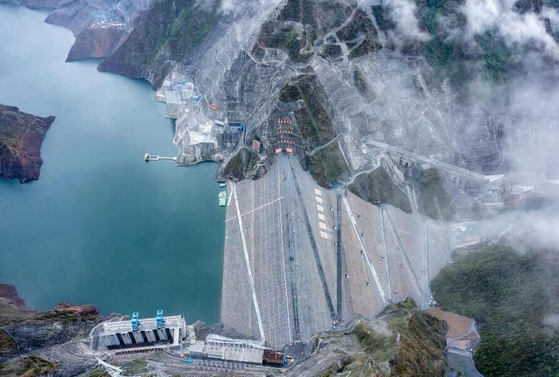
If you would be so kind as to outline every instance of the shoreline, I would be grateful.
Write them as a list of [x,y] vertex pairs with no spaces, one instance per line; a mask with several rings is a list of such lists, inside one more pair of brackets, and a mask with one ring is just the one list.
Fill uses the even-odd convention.
[[[19,204],[2,203],[8,205],[5,217],[7,223],[11,213],[26,212],[19,218],[22,224],[31,216],[40,216],[27,230],[28,234],[38,234],[37,240],[44,240],[44,251],[53,257],[43,263],[46,272],[43,274],[40,261],[45,257],[32,258],[35,250],[42,250],[43,246],[36,246],[35,237],[26,237],[21,243],[11,234],[3,240],[7,252],[1,254],[4,268],[0,274],[4,276],[4,280],[16,284],[28,302],[41,310],[48,310],[54,303],[65,300],[78,303],[95,302],[105,315],[113,311],[131,312],[138,309],[145,314],[163,308],[170,312],[184,313],[189,318],[201,318],[211,323],[219,321],[223,237],[221,237],[224,215],[217,202],[218,185],[213,182],[217,165],[194,166],[191,170],[177,170],[173,165],[146,165],[141,158],[146,149],[166,155],[176,154],[176,147],[172,144],[173,130],[171,122],[165,119],[162,105],[154,104],[153,91],[144,82],[112,75],[103,75],[95,69],[99,61],[90,61],[66,65],[62,51],[67,47],[70,36],[67,31],[42,23],[43,15],[23,7],[18,11],[3,10],[4,15],[22,15],[23,18],[39,22],[37,29],[65,39],[43,53],[48,59],[44,66],[51,66],[51,60],[56,62],[57,71],[79,89],[83,83],[84,93],[80,93],[77,102],[74,96],[76,89],[55,91],[62,94],[45,102],[33,101],[42,91],[34,91],[33,96],[5,93],[2,100],[20,104],[20,107],[42,114],[49,110],[58,115],[55,128],[43,145],[43,158],[46,159],[40,182],[20,188],[6,182],[4,200]],[[121,112],[111,113],[117,102],[106,100],[126,98],[128,108],[140,104],[150,116],[127,116]],[[173,274],[163,279],[152,278],[153,287],[145,286],[145,294],[150,298],[149,303],[140,297],[134,286],[144,287],[148,282],[144,278],[134,284],[134,274],[169,273]],[[118,284],[119,274],[104,276],[107,268],[100,265],[114,263],[124,265],[132,261],[136,266],[122,271],[122,286]],[[112,111],[97,118],[94,113],[74,116],[82,105]],[[75,271],[83,271],[87,265],[90,272],[77,282],[68,266],[75,264]],[[49,244],[62,225],[68,234],[65,239]],[[120,286],[110,297],[103,298],[100,287]],[[19,273],[18,267],[21,260],[29,259],[29,272]],[[86,218],[75,219],[71,207],[71,202]],[[164,252],[180,264],[162,260],[157,255]],[[107,193],[115,184],[102,184],[108,179],[124,184]],[[46,88],[60,82],[57,75],[43,85]],[[101,232],[102,240],[91,242],[92,233]],[[86,204],[92,200],[102,200],[96,208]],[[51,278],[49,290],[42,288],[43,281]],[[21,257],[8,255],[9,250],[20,251]],[[207,286],[199,287],[198,280],[209,279]],[[51,271],[60,271],[68,275],[67,280]],[[52,267],[54,261],[64,261],[60,267]],[[4,72],[21,72],[16,66]],[[48,209],[49,206],[57,206],[53,216]],[[133,258],[135,247],[142,258]],[[13,273],[1,273],[11,265]],[[15,225],[4,226],[8,233]],[[111,85],[110,91],[104,94],[106,85]],[[91,227],[82,225],[85,221],[92,222]],[[89,91],[90,98],[80,99]],[[193,291],[183,300],[184,292]],[[204,304],[205,297],[215,297]],[[40,289],[32,289],[35,281]],[[165,297],[175,297],[166,303]],[[129,96],[124,96],[124,91],[130,91]],[[25,200],[24,193],[31,195]],[[49,69],[35,71],[49,72]]]

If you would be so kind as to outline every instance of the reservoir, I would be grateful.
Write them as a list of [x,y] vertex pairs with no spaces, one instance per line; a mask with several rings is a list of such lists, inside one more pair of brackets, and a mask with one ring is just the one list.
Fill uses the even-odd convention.
[[211,323],[219,321],[222,274],[225,209],[218,207],[218,186],[213,180],[216,164],[206,163],[186,168],[177,168],[173,161],[144,162],[144,152],[165,156],[175,156],[178,150],[172,143],[174,128],[172,121],[165,118],[165,106],[153,100],[153,92],[147,83],[96,71],[99,61],[64,63],[66,56],[74,40],[71,31],[43,23],[47,13],[27,9],[21,6],[0,5],[0,103],[19,107],[22,111],[41,116],[57,116],[42,145],[43,165],[39,181],[21,185],[16,181],[0,180],[0,283],[14,284],[28,305],[38,310],[48,310],[60,302],[98,305],[102,314],[140,312],[141,317],[154,317],[157,309],[163,309],[166,315],[184,314],[188,323],[198,319]]

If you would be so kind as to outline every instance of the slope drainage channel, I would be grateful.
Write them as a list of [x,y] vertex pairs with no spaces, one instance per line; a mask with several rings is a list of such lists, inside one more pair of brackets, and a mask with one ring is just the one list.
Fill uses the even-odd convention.
[[336,217],[337,237],[337,307],[338,321],[342,321],[342,285],[343,281],[342,276],[342,262],[343,258],[342,241],[342,199],[341,195],[337,195],[337,213]]
[[259,328],[260,336],[262,344],[266,343],[265,342],[265,338],[260,310],[258,302],[254,280],[250,263],[250,259],[248,251],[244,234],[242,219],[238,200],[236,190],[236,186],[234,183],[232,186],[233,195],[235,199],[235,203],[236,209],[239,228],[240,229],[242,245],[247,269],[250,288]]
[[420,293],[423,294],[423,290],[420,284],[417,276],[411,262],[398,233],[395,225],[389,212],[390,211],[386,211],[387,216],[392,228],[394,232],[395,237],[398,243],[400,251],[408,267],[416,285]]
[[319,274],[325,296],[332,321],[336,320],[336,315],[325,277],[324,271],[317,246],[315,241],[307,211],[304,202],[302,193],[291,160],[290,161],[290,167],[294,181],[295,186],[299,200],[301,204],[304,218],[305,225],[309,236],[309,240],[313,251],[315,261]]
[[[299,319],[298,298],[295,263],[293,232],[291,228],[290,209],[290,200],[285,200],[285,205],[284,207],[286,219],[286,228],[288,252],[289,257],[290,275],[290,284],[293,308],[294,336],[294,340],[300,340],[300,324]],[[285,169],[282,169],[284,174],[282,180],[284,188],[284,196],[290,197],[287,193],[287,189]],[[282,158],[282,168],[285,163],[285,159]]]
[[367,265],[372,275],[384,305],[386,305],[387,301],[386,296],[378,275],[368,256],[368,253],[366,248],[361,237],[355,221],[354,216],[346,196],[345,196],[342,198],[351,223],[364,256]]

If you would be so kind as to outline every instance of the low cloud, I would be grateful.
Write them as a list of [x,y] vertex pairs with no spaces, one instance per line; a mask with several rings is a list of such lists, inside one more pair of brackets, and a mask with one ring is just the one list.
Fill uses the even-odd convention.
[[390,337],[393,336],[393,332],[390,330],[388,322],[381,320],[374,320],[370,322],[369,321],[369,325],[372,330],[377,333],[381,335],[386,337]]
[[414,2],[406,0],[392,0],[385,2],[390,11],[391,17],[396,26],[397,32],[405,38],[407,38],[419,41],[425,42],[430,39],[430,35],[420,29],[418,20],[416,16],[417,11],[417,7]]
[[486,239],[495,241],[502,236],[511,235],[515,241],[515,244],[519,251],[525,250],[526,248],[531,249],[547,250],[559,252],[559,223],[559,205],[552,205],[543,209],[525,212],[517,211],[505,212],[497,216],[490,219],[477,221],[472,229],[474,234],[478,235]]
[[515,6],[516,0],[467,0],[462,8],[462,12],[465,16],[468,24],[468,32],[470,37],[484,33],[488,31],[497,31],[503,38],[506,44],[510,46],[516,45],[525,46],[534,44],[541,48],[549,55],[559,59],[559,47],[553,38],[547,31],[545,22],[545,18],[559,20],[556,12],[547,8],[544,14],[537,14],[533,12],[529,12],[522,14],[515,12]]
[[543,323],[544,325],[558,329],[559,329],[559,314],[550,314],[545,317],[544,316]]
[[390,37],[397,45],[401,45],[404,40],[415,40],[425,42],[430,39],[430,35],[420,29],[417,17],[417,5],[411,0],[358,0],[358,5],[370,14],[372,6],[379,5],[384,7],[389,10],[390,17],[396,26],[396,30],[394,32],[390,32]]
[[269,8],[273,7],[278,6],[281,0],[222,0],[220,7],[220,11],[225,14],[237,14],[245,11],[249,8],[254,8],[255,6],[261,8]]

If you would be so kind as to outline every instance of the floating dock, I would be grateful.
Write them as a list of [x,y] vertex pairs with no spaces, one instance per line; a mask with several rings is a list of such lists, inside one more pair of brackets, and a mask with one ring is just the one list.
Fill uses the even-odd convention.
[[177,157],[167,157],[155,155],[152,155],[146,152],[144,155],[144,160],[147,162],[151,161],[168,160],[177,161]]
[[225,207],[227,204],[227,191],[225,190],[221,190],[218,197],[219,199],[219,206],[221,207]]

